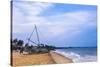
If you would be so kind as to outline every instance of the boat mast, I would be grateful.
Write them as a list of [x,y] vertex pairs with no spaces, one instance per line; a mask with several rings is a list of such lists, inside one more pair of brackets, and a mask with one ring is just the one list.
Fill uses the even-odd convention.
[[30,41],[32,36],[35,29],[34,28],[28,39],[28,44],[29,42]]
[[[35,26],[33,30],[28,39],[28,43],[31,42],[39,46],[40,46],[40,42],[38,33],[36,25]],[[31,38],[33,34],[33,32],[36,32],[37,39],[38,43],[35,43],[35,42],[31,40]]]
[[40,44],[40,42],[38,33],[36,25],[35,26],[36,32],[38,43],[38,47]]

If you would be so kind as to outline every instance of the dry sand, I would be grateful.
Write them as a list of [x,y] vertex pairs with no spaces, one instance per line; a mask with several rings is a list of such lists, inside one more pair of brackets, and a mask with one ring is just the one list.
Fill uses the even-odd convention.
[[51,57],[48,53],[43,54],[39,54],[25,55],[21,54],[21,55],[18,53],[13,53],[13,55],[12,62],[13,66],[17,66],[28,65],[34,65],[47,64],[51,64],[55,63]]
[[20,54],[17,52],[13,52],[12,55],[12,65],[15,66],[21,66],[25,65],[23,66],[30,65],[37,65],[46,64],[50,64],[63,63],[72,63],[72,60],[61,55],[54,52],[46,53],[42,54],[38,54],[26,55]]

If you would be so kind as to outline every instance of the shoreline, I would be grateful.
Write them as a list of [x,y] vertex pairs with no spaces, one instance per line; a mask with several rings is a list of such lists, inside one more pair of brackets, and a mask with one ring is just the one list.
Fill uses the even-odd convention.
[[13,66],[21,66],[34,65],[41,65],[54,64],[62,64],[73,63],[72,59],[69,59],[69,58],[62,55],[58,53],[51,51],[50,53],[36,54],[27,55],[19,54],[18,52],[14,52],[12,53],[12,57],[13,63],[12,61]]
[[59,53],[55,52],[53,52],[51,51],[50,53],[52,57],[57,64],[61,64],[70,63],[74,63],[73,60]]

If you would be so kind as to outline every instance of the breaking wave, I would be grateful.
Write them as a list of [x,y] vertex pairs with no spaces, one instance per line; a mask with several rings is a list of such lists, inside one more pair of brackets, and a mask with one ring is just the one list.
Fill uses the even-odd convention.
[[55,52],[60,54],[73,60],[73,62],[96,62],[97,60],[97,56],[96,55],[90,56],[92,55],[86,55],[82,56],[77,53],[73,52],[68,52],[60,51],[56,50]]

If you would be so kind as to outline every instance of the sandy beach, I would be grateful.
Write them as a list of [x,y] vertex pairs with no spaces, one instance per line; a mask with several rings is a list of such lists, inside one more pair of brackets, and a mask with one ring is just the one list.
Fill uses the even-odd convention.
[[61,55],[57,53],[53,52],[41,54],[36,54],[26,55],[20,54],[17,52],[13,52],[12,55],[12,65],[15,66],[21,66],[34,65],[48,64],[57,64],[68,63],[72,63],[72,60]]

